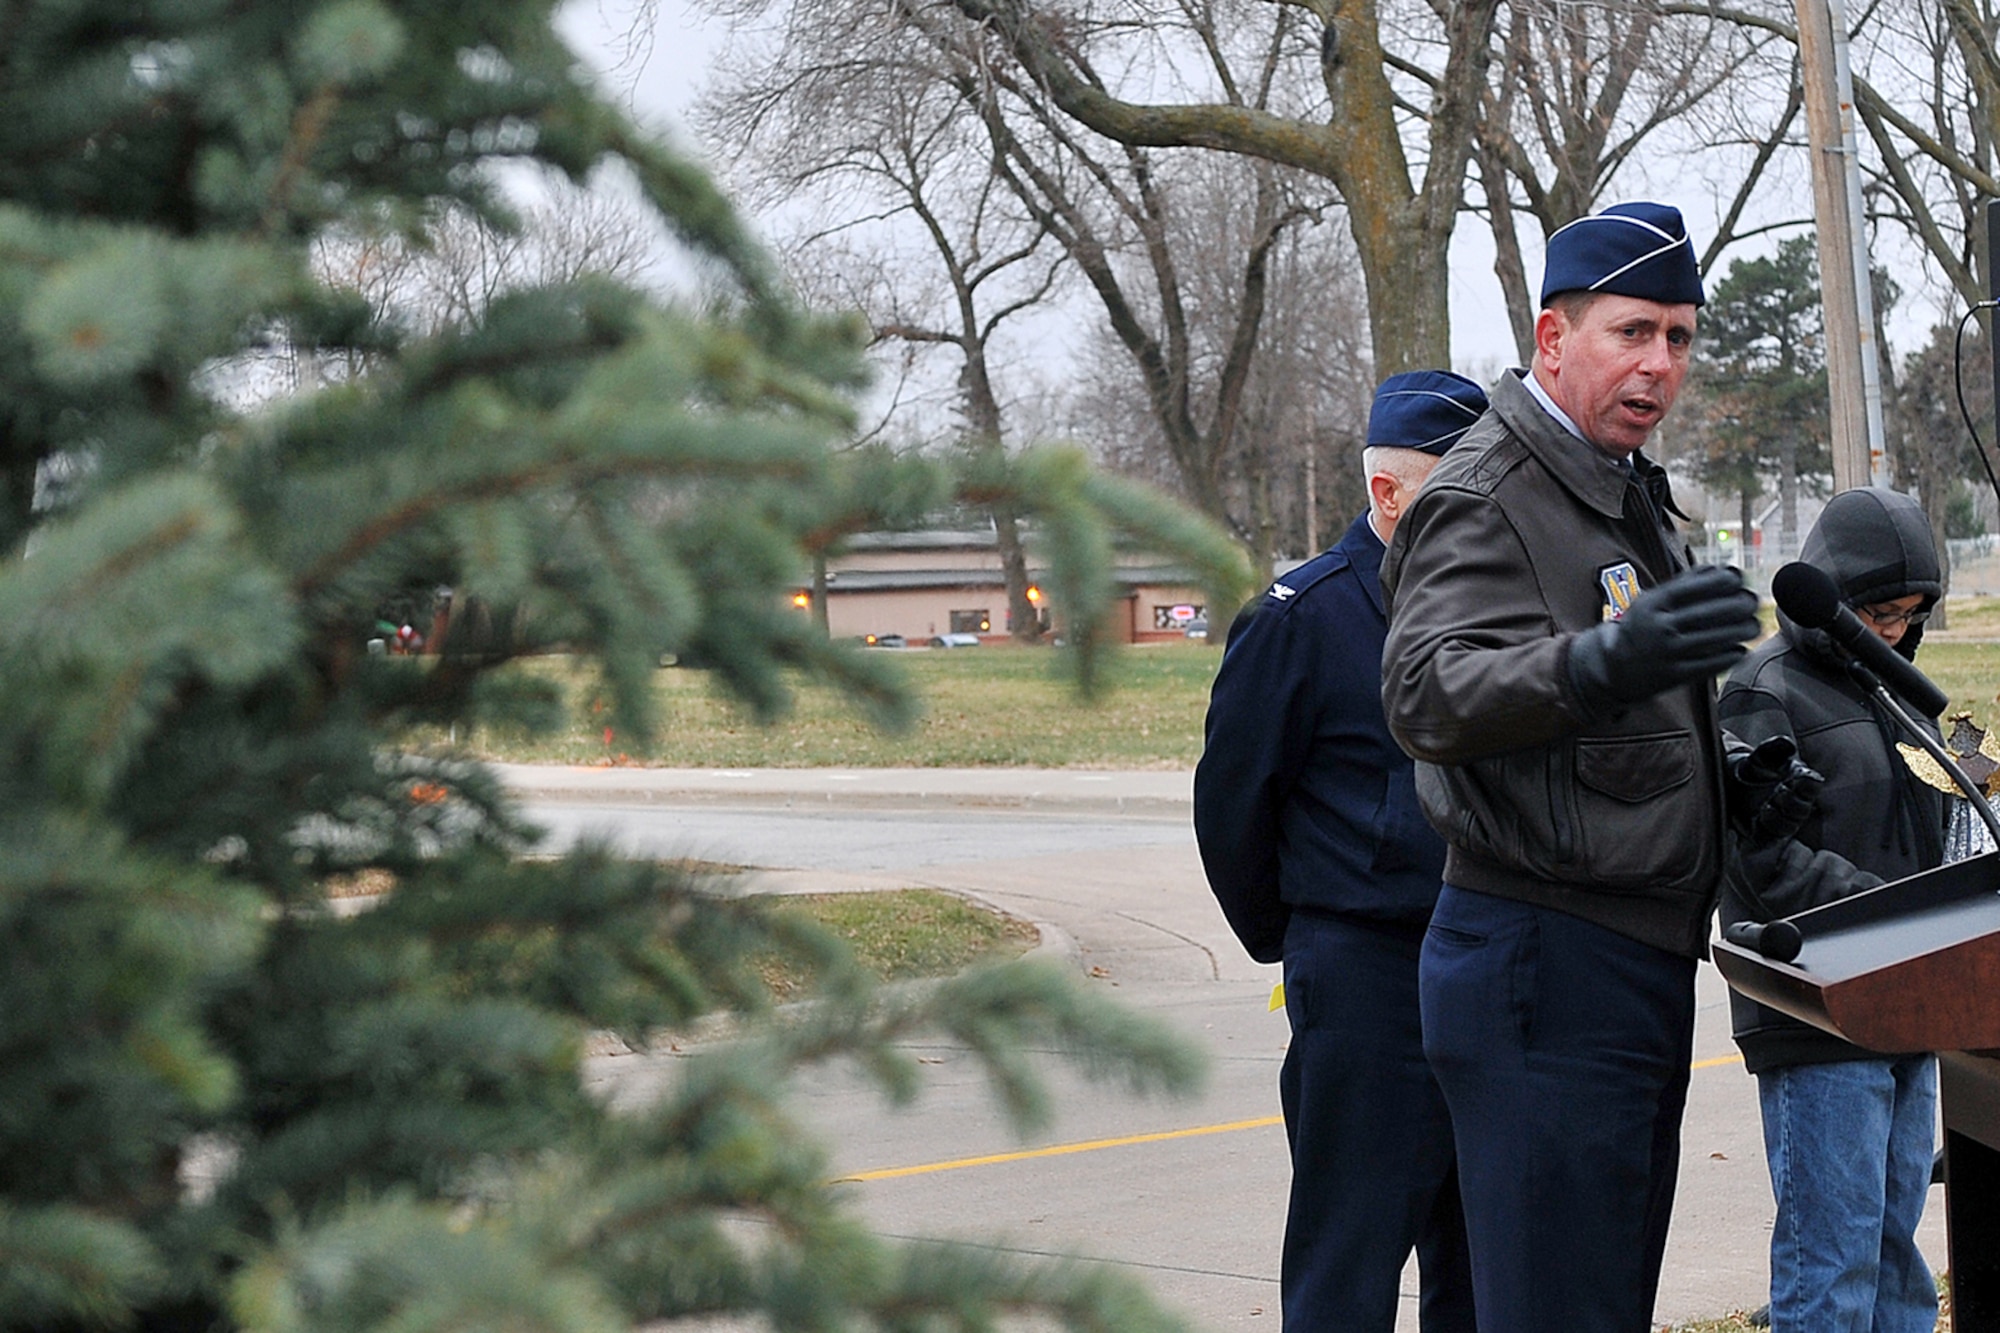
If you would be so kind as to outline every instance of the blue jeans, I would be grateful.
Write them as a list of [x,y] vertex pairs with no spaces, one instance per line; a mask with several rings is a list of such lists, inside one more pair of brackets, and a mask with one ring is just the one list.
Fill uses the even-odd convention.
[[1924,1207],[1932,1166],[1937,1074],[1935,1059],[1926,1055],[1793,1066],[1757,1074],[1769,1170],[1777,1206],[1771,1253],[1772,1333],[1931,1333],[1936,1321],[1936,1287],[1913,1237]]

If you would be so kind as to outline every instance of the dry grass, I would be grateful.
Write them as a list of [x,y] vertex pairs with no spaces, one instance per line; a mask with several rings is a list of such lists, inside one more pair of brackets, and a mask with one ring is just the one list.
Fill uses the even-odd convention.
[[[761,728],[738,706],[719,695],[704,672],[664,668],[656,677],[662,735],[650,753],[615,732],[607,743],[601,715],[589,713],[590,683],[563,659],[542,659],[512,669],[550,674],[562,681],[571,700],[572,724],[555,734],[529,739],[475,733],[464,741],[480,756],[503,761],[575,764],[638,763],[676,767],[969,767],[1000,766],[1150,769],[1190,767],[1198,757],[1208,689],[1221,654],[1192,642],[1123,650],[1111,661],[1108,688],[1093,701],[1080,700],[1049,649],[987,646],[976,649],[897,651],[893,658],[908,674],[922,705],[917,725],[902,736],[879,733],[834,690],[802,685],[791,717]],[[421,743],[447,740],[433,731],[414,738]]]
[[[764,728],[715,690],[699,670],[663,669],[655,676],[663,735],[650,752],[615,732],[606,742],[602,714],[589,712],[593,684],[563,658],[541,659],[510,668],[557,678],[569,696],[570,723],[553,734],[529,739],[483,734],[452,738],[428,731],[412,738],[420,745],[462,740],[479,756],[505,761],[574,764],[630,763],[680,767],[1076,767],[1122,769],[1190,768],[1199,756],[1208,691],[1221,653],[1199,643],[1174,643],[1123,650],[1112,660],[1106,692],[1092,702],[1079,699],[1049,649],[996,646],[947,651],[919,649],[894,652],[893,659],[908,675],[922,705],[916,727],[901,736],[878,732],[834,690],[802,685],[790,717]],[[2000,722],[2000,598],[1953,600],[1949,630],[1927,634],[1919,665],[1953,698],[1952,711],[1968,710],[1986,727]]]
[[[882,891],[808,895],[783,898],[777,910],[802,913],[847,943],[862,967],[882,981],[950,976],[976,963],[1018,956],[1034,946],[1040,938],[1032,924],[982,907],[952,895],[928,888]],[[771,959],[759,965],[765,980],[779,1000],[793,998],[811,987],[811,974],[784,960]]]
[[[1669,1326],[1663,1333],[1762,1333],[1759,1327],[1750,1323],[1747,1312],[1737,1311],[1713,1320],[1701,1320]],[[1952,1327],[1948,1275],[1940,1274],[1937,1280],[1939,1295],[1939,1317],[1933,1333],[1951,1333]]]
[[1996,692],[2000,692],[2000,641],[1970,641],[1950,636],[1927,637],[1918,655],[1918,664],[1953,700],[1946,716],[1969,710],[1980,725],[1990,729],[2000,721],[2000,699],[1996,699]]

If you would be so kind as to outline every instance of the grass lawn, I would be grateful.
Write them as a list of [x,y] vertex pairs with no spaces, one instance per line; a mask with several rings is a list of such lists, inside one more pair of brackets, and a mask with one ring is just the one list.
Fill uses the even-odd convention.
[[[776,901],[778,911],[803,913],[846,942],[864,968],[882,981],[951,976],[975,963],[1019,956],[1039,942],[1033,925],[929,888],[883,891],[789,896]],[[759,969],[779,1000],[795,997],[810,985],[810,975],[782,960],[769,960]]]
[[2000,704],[1996,704],[1996,692],[2000,692],[2000,642],[1975,642],[1941,636],[1926,638],[1917,660],[1919,667],[1949,695],[1952,701],[1947,716],[1969,710],[1981,726],[1991,729],[2000,719]]
[[1715,1319],[1697,1321],[1669,1326],[1669,1333],[1758,1333],[1757,1327],[1749,1322],[1746,1312],[1738,1312]]
[[[480,734],[457,738],[483,758],[517,762],[575,764],[633,763],[677,767],[1068,767],[1121,769],[1190,768],[1199,756],[1208,689],[1221,656],[1217,649],[1189,641],[1119,651],[1107,671],[1108,687],[1094,702],[1082,702],[1059,672],[1051,649],[996,646],[956,650],[886,650],[909,677],[922,704],[918,724],[901,736],[878,733],[831,689],[802,686],[792,715],[771,728],[760,727],[712,688],[704,672],[663,668],[655,677],[663,726],[660,741],[650,753],[615,732],[606,742],[601,717],[587,711],[592,683],[563,658],[536,659],[510,669],[545,674],[566,684],[573,723],[554,734],[528,739]],[[1950,633],[1929,635],[1919,664],[1953,699],[1952,712],[1971,711],[1983,727],[2000,722],[2000,599],[1954,601]],[[453,739],[433,731],[412,737],[420,745]]]
[[[792,716],[770,728],[760,727],[694,670],[663,669],[655,676],[662,722],[660,741],[649,755],[616,733],[607,745],[601,721],[585,712],[591,682],[559,658],[538,659],[512,669],[552,674],[567,684],[576,721],[564,731],[532,739],[475,734],[467,739],[474,754],[501,761],[576,764],[632,762],[675,767],[969,767],[996,766],[1152,769],[1191,767],[1198,757],[1208,690],[1221,653],[1193,641],[1121,650],[1107,668],[1107,687],[1094,702],[1079,701],[1051,649],[998,646],[952,650],[884,650],[906,671],[921,701],[921,718],[901,736],[880,733],[830,688],[801,686]],[[415,738],[421,743],[448,739],[431,731]]]

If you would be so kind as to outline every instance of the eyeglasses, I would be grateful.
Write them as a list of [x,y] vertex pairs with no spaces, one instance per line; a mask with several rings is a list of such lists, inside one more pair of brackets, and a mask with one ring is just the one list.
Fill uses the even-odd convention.
[[1858,614],[1876,626],[1887,629],[1903,626],[1915,627],[1924,624],[1931,612],[1922,609],[1900,610],[1895,608],[1862,606],[1856,608]]

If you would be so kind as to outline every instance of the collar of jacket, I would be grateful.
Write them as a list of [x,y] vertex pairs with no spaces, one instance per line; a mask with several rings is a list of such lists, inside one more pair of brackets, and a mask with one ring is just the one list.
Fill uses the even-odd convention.
[[1386,546],[1370,525],[1368,510],[1364,511],[1350,526],[1334,550],[1344,553],[1357,579],[1378,615],[1386,617],[1379,577]]
[[[1494,387],[1490,405],[1511,431],[1558,482],[1588,506],[1614,521],[1622,517],[1626,474],[1603,453],[1574,435],[1548,414],[1525,385],[1526,370],[1516,368],[1505,373]],[[1684,520],[1686,516],[1674,505],[1666,472],[1639,450],[1630,455],[1635,475],[1657,508]]]

